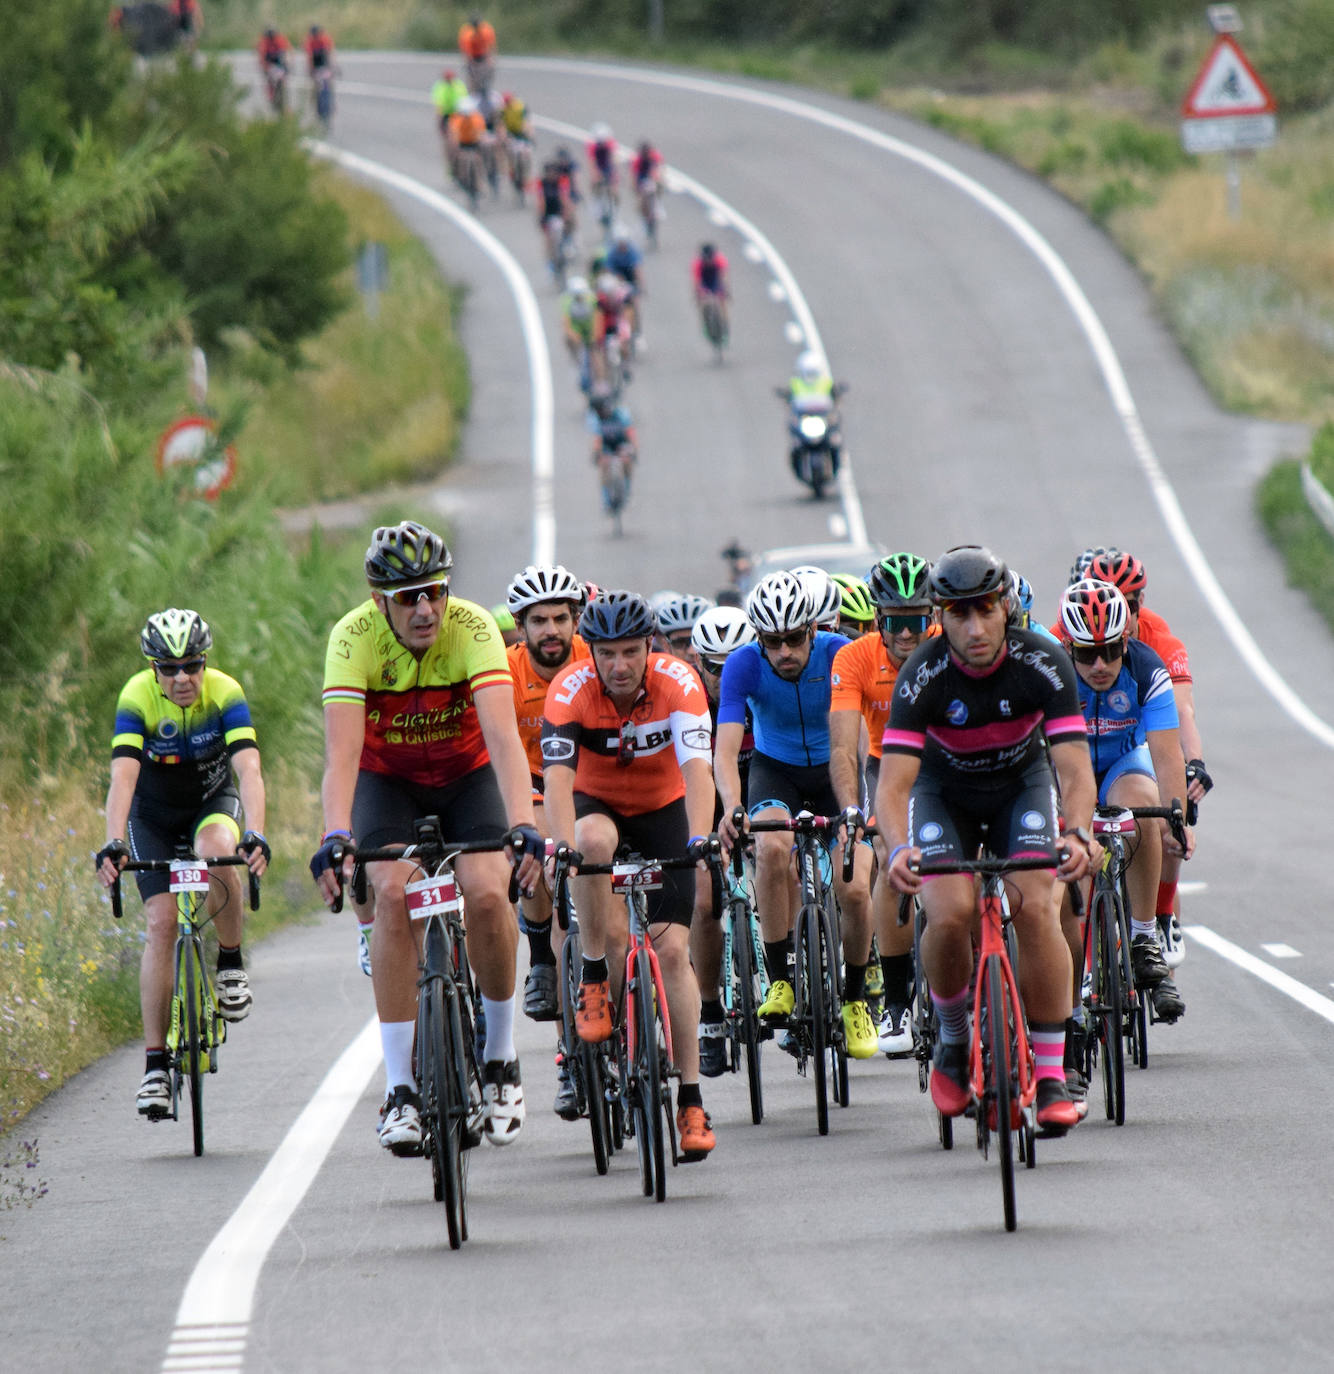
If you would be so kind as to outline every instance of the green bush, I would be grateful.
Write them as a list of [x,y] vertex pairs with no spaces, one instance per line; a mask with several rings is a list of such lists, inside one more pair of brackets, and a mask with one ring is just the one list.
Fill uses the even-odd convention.
[[1326,422],[1316,433],[1308,459],[1313,473],[1326,488],[1334,493],[1334,422]]
[[1119,177],[1102,182],[1091,196],[1088,207],[1091,218],[1099,224],[1105,224],[1117,211],[1139,204],[1147,203],[1152,197],[1127,177]]
[[1125,119],[1103,123],[1096,132],[1100,155],[1105,162],[1115,166],[1141,167],[1158,175],[1167,174],[1184,164],[1186,158],[1176,134],[1146,127],[1140,123]]
[[1314,606],[1334,630],[1334,540],[1310,509],[1301,487],[1299,461],[1289,460],[1276,464],[1257,487],[1256,506],[1263,524],[1284,559],[1289,584],[1304,589]]
[[1256,54],[1258,69],[1283,112],[1316,110],[1334,99],[1334,0],[1278,0],[1266,14],[1261,43]]

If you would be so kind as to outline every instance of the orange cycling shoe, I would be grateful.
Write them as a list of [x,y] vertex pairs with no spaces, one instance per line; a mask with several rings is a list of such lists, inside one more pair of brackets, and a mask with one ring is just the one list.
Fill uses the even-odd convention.
[[694,1162],[702,1160],[713,1150],[716,1140],[711,1127],[710,1119],[701,1106],[691,1105],[678,1109],[676,1121],[681,1153],[682,1162]]
[[607,980],[596,982],[581,982],[575,1016],[575,1028],[580,1039],[588,1043],[599,1043],[610,1038],[613,1032],[613,1024],[611,1016],[609,984]]

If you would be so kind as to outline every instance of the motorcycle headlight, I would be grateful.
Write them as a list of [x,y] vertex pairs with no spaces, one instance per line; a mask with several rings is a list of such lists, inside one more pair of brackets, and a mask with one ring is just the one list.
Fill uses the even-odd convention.
[[810,442],[817,442],[825,437],[828,427],[825,419],[816,415],[808,415],[801,418],[799,425],[799,431],[804,439]]

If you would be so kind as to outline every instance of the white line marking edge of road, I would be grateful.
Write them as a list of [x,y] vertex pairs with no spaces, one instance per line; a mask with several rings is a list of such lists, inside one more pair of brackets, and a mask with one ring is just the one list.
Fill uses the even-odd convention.
[[1315,991],[1305,984],[1267,963],[1203,925],[1191,924],[1183,927],[1184,933],[1205,947],[1284,994],[1334,1025],[1334,1001]]

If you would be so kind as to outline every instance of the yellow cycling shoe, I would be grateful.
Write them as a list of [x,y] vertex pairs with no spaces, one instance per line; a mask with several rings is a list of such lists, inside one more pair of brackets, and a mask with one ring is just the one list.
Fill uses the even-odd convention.
[[847,1054],[852,1058],[863,1059],[874,1057],[878,1050],[878,1036],[864,999],[843,1003],[842,1014]]
[[765,1000],[757,1009],[757,1016],[762,1019],[790,1016],[794,1010],[795,998],[792,983],[784,979],[779,979],[771,983]]

